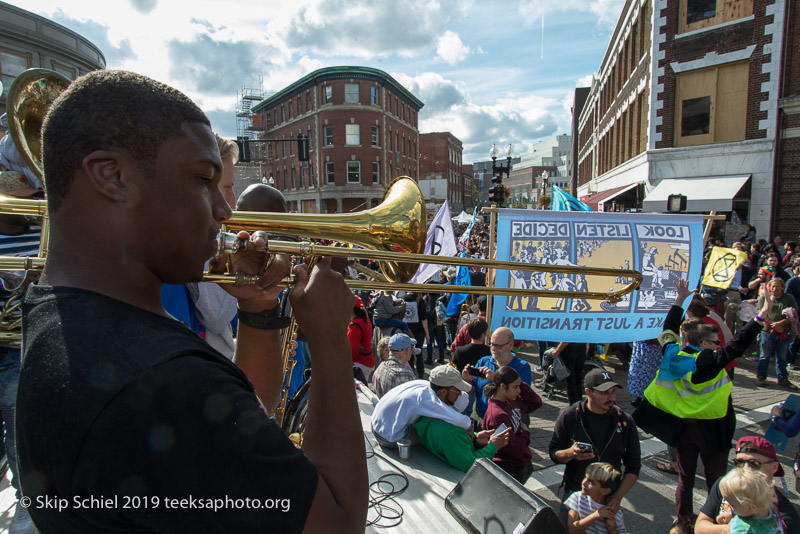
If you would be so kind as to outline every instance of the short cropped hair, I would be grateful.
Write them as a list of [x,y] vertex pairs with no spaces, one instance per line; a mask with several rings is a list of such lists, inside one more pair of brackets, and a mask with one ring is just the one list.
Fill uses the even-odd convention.
[[488,331],[488,324],[486,320],[482,318],[477,317],[470,320],[467,324],[467,332],[471,339],[478,339]]
[[210,126],[209,120],[199,107],[180,91],[139,74],[117,70],[97,70],[77,79],[55,100],[45,118],[42,130],[42,149],[48,207],[52,211],[57,211],[70,189],[76,171],[85,157],[93,151],[113,149],[126,151],[146,172],[151,169],[160,147],[165,141],[182,135],[181,130],[184,123],[200,123]]
[[707,324],[703,324],[687,331],[686,332],[686,341],[693,346],[699,347],[703,341],[709,340],[714,338],[714,336],[719,334],[719,330],[715,325]]
[[612,493],[618,488],[621,482],[621,473],[610,464],[603,462],[596,462],[587,466],[585,474],[591,480],[599,482],[602,488],[610,489]]
[[777,504],[777,495],[767,482],[766,477],[763,473],[757,470],[746,468],[734,468],[719,481],[719,489],[723,497],[735,508],[745,506],[750,507],[755,510],[766,510]]

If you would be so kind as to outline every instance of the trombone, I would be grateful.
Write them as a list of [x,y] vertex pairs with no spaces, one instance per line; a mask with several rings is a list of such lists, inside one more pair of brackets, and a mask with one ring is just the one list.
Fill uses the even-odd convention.
[[[460,293],[511,296],[577,298],[617,302],[640,286],[643,278],[639,271],[607,268],[525,263],[509,261],[441,256],[421,254],[427,237],[423,197],[415,181],[405,176],[393,180],[378,207],[360,212],[345,214],[296,214],[249,212],[236,211],[226,225],[228,229],[253,231],[262,230],[271,233],[308,238],[329,239],[356,244],[359,249],[323,245],[309,241],[300,242],[269,240],[263,252],[299,256],[313,255],[378,260],[385,280],[346,280],[351,289],[414,291],[424,293]],[[560,291],[535,289],[408,283],[421,262],[482,268],[628,278],[629,283],[619,290],[604,292]],[[0,200],[0,213],[12,210],[14,214],[41,215],[45,209],[45,202],[38,200],[10,199],[3,196]],[[0,270],[19,270],[42,269],[44,258],[16,258],[0,257]],[[250,243],[240,241],[234,233],[221,232],[218,239],[220,255],[252,247]],[[257,276],[205,273],[203,280],[218,283],[244,285],[255,282]],[[294,281],[290,276],[280,285],[291,286]]]

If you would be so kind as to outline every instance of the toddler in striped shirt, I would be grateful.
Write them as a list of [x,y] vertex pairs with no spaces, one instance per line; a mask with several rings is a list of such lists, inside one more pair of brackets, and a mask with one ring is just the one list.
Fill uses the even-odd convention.
[[597,462],[589,465],[582,483],[582,491],[573,493],[565,500],[565,505],[569,508],[567,526],[569,534],[622,534],[626,533],[621,509],[615,513],[605,505],[607,498],[619,487],[621,480],[621,473],[609,463]]

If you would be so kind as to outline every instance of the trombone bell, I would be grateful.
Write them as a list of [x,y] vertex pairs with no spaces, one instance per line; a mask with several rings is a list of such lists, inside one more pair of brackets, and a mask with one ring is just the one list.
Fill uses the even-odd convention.
[[[416,182],[408,177],[399,177],[390,184],[380,205],[365,211],[343,214],[297,214],[250,212],[236,211],[226,225],[229,230],[262,230],[272,234],[281,234],[314,239],[324,239],[354,244],[369,250],[417,254],[423,254],[427,238],[427,222],[424,198]],[[381,270],[389,281],[403,284],[411,279],[417,270],[419,264],[397,261],[380,261]]]

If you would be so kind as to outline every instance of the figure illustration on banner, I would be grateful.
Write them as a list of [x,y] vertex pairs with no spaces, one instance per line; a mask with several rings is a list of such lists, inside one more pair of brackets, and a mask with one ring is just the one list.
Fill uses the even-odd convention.
[[679,280],[688,276],[689,255],[690,247],[688,242],[646,240],[640,242],[639,247],[641,256],[640,265],[640,270],[643,276],[643,281],[640,287],[636,301],[636,309],[657,312],[667,312],[675,295],[675,291],[673,281]]
[[[578,264],[589,267],[601,267],[616,266],[620,268],[630,269],[634,254],[633,242],[629,239],[614,238],[610,239],[577,239],[577,245],[579,252]],[[615,312],[626,313],[630,311],[630,298],[625,298],[616,304],[595,300],[575,299],[571,311],[594,312]],[[579,291],[603,291],[607,289],[611,292],[620,290],[630,282],[626,277],[616,276],[613,280],[613,285],[608,286],[609,278],[600,276],[587,276],[583,284],[578,280],[577,286]],[[621,230],[618,234],[625,234]]]

